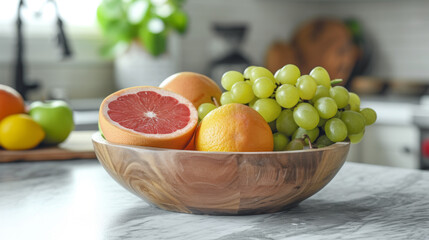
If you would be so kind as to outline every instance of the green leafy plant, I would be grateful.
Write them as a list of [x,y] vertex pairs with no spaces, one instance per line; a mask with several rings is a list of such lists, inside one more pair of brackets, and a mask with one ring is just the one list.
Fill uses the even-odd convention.
[[188,18],[186,13],[182,10],[183,0],[102,0],[97,10],[97,19],[106,41],[102,49],[102,55],[109,56],[114,56],[123,52],[128,48],[132,41],[138,41],[154,57],[166,52],[168,35],[171,30],[176,31],[181,34],[185,33],[188,23]]

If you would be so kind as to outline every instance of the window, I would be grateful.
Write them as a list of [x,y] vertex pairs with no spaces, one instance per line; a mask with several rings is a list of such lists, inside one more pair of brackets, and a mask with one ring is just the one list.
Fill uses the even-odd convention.
[[[74,34],[85,34],[94,35],[96,27],[96,9],[101,0],[56,0],[60,14],[68,31],[70,31]],[[49,34],[54,30],[53,26],[56,20],[56,14],[54,5],[52,0],[24,0],[25,5],[22,9],[21,13],[25,28],[25,31],[31,35],[40,35]],[[8,0],[6,1],[2,1],[0,8],[0,35],[9,35],[14,33],[16,24],[17,11],[20,0]],[[41,13],[38,17],[38,12]]]

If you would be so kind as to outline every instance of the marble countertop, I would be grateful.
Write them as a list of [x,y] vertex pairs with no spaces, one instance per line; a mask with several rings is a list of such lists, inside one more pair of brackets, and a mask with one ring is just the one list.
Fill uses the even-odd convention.
[[0,163],[0,239],[130,239],[154,239],[195,240],[208,239],[229,240],[254,239],[429,239],[429,172],[360,164],[347,162],[333,180],[323,189],[315,195],[304,201],[297,207],[281,213],[246,216],[210,216],[185,214],[169,212],[152,207],[124,189],[112,180],[96,160],[75,160],[75,161]]

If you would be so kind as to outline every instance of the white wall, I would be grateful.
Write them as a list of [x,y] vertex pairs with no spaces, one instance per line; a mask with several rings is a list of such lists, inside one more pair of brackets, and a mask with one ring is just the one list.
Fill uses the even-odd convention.
[[[246,40],[243,44],[243,52],[256,64],[263,64],[265,53],[270,43],[276,39],[288,40],[297,26],[307,19],[322,16],[345,18],[352,16],[361,21],[374,44],[376,56],[372,65],[372,74],[380,77],[407,80],[429,81],[429,1],[411,0],[407,1],[391,0],[341,0],[225,0],[188,0],[185,6],[190,16],[189,32],[180,40],[180,60],[178,64],[181,70],[205,73],[210,60],[214,57],[211,25],[215,22],[240,22],[248,23],[249,29]],[[103,97],[114,89],[112,63],[99,57],[97,51],[100,45],[100,41],[93,17],[88,14],[89,9],[77,22],[72,16],[80,16],[76,9],[63,14],[68,18],[68,28],[75,53],[74,59],[70,62],[59,62],[59,54],[52,37],[54,28],[50,24],[51,19],[45,19],[42,25],[43,33],[39,35],[36,27],[27,28],[27,46],[28,78],[42,80],[44,88],[32,94],[32,99],[42,98],[53,88],[64,87],[67,91],[67,95],[71,98]],[[11,84],[14,49],[13,20],[6,23],[0,24],[0,83]],[[66,6],[72,6],[73,0],[59,1]],[[15,11],[14,9],[6,10],[2,8],[2,12]],[[90,4],[91,9],[95,9],[96,4]],[[84,0],[79,0],[80,6]]]
[[[52,38],[43,37],[30,37],[26,39],[26,45],[25,63],[26,69],[25,74],[27,82],[37,81],[42,86],[38,89],[29,93],[29,99],[42,99],[46,98],[54,91],[61,89],[63,96],[69,98],[80,98],[103,97],[114,90],[112,63],[109,61],[100,57],[97,52],[100,40],[91,38],[69,38],[71,47],[72,45],[73,57],[69,60],[61,60],[61,55]],[[15,53],[14,39],[9,37],[3,37],[0,41],[0,48],[4,48],[0,51],[0,83],[13,86]]]
[[325,0],[301,1],[272,0],[268,1],[256,0],[236,0],[232,1],[224,0],[213,1],[209,0],[188,0],[187,8],[191,16],[191,27],[183,42],[184,51],[187,55],[182,61],[184,69],[196,71],[202,71],[207,63],[204,59],[210,54],[210,36],[214,36],[210,30],[212,22],[248,22],[250,29],[246,41],[243,46],[244,52],[257,64],[263,64],[266,50],[274,39],[289,40],[295,29],[299,24],[308,19],[323,16],[343,18],[353,17],[359,20],[362,24],[373,43],[376,56],[373,63],[371,74],[385,78],[397,78],[405,80],[429,81],[429,1],[410,0],[406,1],[384,0],[364,1],[366,0],[329,1]]

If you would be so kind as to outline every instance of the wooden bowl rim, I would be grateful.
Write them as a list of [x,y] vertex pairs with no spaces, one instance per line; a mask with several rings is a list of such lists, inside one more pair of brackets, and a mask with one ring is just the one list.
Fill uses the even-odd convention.
[[351,142],[338,142],[326,147],[313,149],[309,149],[288,151],[276,151],[254,152],[216,152],[202,151],[190,150],[170,149],[153,147],[149,147],[133,145],[118,144],[112,143],[108,141],[102,137],[100,132],[98,131],[92,135],[92,140],[97,143],[104,145],[110,145],[122,148],[125,148],[139,151],[140,150],[148,151],[153,152],[159,152],[164,151],[180,153],[198,154],[199,155],[203,154],[216,155],[229,155],[234,154],[247,155],[264,154],[279,155],[300,153],[304,152],[309,153],[314,152],[325,151],[349,146]]

